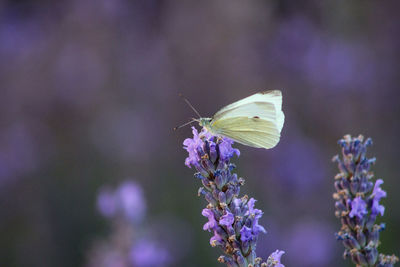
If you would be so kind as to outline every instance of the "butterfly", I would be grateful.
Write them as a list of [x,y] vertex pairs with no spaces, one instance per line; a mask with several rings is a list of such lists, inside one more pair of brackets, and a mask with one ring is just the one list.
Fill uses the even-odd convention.
[[212,134],[216,136],[224,136],[229,138],[238,143],[252,147],[270,149],[277,145],[280,139],[280,134],[283,127],[285,117],[282,108],[282,93],[278,90],[272,90],[257,93],[226,106],[222,108],[210,118],[200,116],[199,114],[185,98],[185,100],[194,111],[201,117],[190,122],[197,121],[201,127],[206,128]]

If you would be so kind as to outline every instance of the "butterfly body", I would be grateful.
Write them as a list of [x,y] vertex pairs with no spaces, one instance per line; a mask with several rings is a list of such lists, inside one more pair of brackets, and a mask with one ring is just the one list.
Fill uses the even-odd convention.
[[218,136],[225,136],[239,143],[249,146],[259,148],[264,148],[268,149],[273,147],[280,141],[280,134],[284,121],[284,115],[282,111],[282,96],[281,91],[275,90],[262,92],[250,96],[224,107],[220,110],[211,118],[200,118],[199,121],[200,126],[204,127],[211,133]]

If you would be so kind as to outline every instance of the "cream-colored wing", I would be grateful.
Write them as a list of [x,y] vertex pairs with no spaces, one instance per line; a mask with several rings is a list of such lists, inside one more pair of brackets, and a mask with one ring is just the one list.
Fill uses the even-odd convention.
[[280,132],[282,128],[284,121],[284,115],[282,111],[282,96],[281,91],[274,90],[272,91],[261,92],[248,97],[233,103],[225,107],[224,107],[213,116],[213,120],[217,121],[223,119],[238,117],[259,118],[273,122],[277,124]]
[[264,102],[271,103],[275,104],[278,110],[281,110],[282,106],[282,95],[281,91],[277,90],[269,90],[271,91],[266,91],[257,93],[242,99],[224,107],[219,110],[214,116],[218,116],[223,115],[226,111],[237,108],[239,106],[250,103],[255,102]]
[[211,128],[212,132],[218,135],[226,136],[239,143],[249,146],[259,148],[264,148],[268,149],[273,147],[279,142],[280,138],[280,131],[276,123],[266,120],[259,118],[237,117],[232,118],[226,118],[211,122]]

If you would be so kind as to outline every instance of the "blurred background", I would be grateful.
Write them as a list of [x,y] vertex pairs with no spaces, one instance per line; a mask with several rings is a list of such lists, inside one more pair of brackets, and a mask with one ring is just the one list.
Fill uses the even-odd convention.
[[237,145],[242,154],[236,161],[238,174],[247,179],[243,191],[258,200],[257,207],[266,212],[260,222],[269,232],[259,240],[258,256],[266,257],[276,249],[286,250],[281,262],[288,266],[350,266],[342,257],[343,248],[333,235],[341,226],[334,216],[333,177],[338,171],[330,159],[340,151],[336,141],[345,134],[363,134],[375,140],[368,156],[377,156],[377,164],[373,168],[378,178],[383,178],[388,197],[382,201],[386,208],[385,216],[378,221],[387,223],[387,230],[382,233],[380,251],[389,254],[400,252],[400,208],[398,155],[400,126],[399,84],[400,28],[398,1],[300,1],[290,0],[260,1],[219,0],[215,1],[107,0],[34,1],[30,0],[2,0],[0,7],[0,266],[135,266],[183,266],[188,267],[223,266],[216,261],[221,252],[209,246],[210,234],[201,229],[206,220],[200,213],[206,202],[196,196],[200,181],[193,178],[194,171],[184,166],[185,152],[182,148],[183,139],[191,136],[190,126],[173,133],[172,129],[195,115],[177,95],[182,91],[203,116],[210,116],[222,106],[261,90],[278,89],[283,90],[285,119],[281,141],[276,148],[267,151]]

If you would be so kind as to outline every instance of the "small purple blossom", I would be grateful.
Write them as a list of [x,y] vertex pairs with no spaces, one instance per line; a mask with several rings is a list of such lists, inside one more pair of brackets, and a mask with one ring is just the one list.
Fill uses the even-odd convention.
[[219,235],[217,231],[214,231],[214,235],[210,238],[210,245],[214,247],[218,245],[220,245],[220,246],[224,244],[224,239],[220,234]]
[[271,254],[268,259],[267,264],[271,264],[267,266],[276,267],[285,267],[280,261],[282,256],[285,252],[283,251],[277,250]]
[[258,224],[258,220],[257,222],[256,220],[253,226],[253,231],[254,235],[258,235],[261,231],[263,233],[267,233],[267,232],[264,227]]
[[240,229],[240,233],[241,237],[240,237],[242,242],[248,242],[252,240],[253,238],[252,229],[246,226],[243,226],[241,230]]
[[232,226],[232,225],[234,221],[234,215],[228,211],[227,211],[225,215],[221,217],[219,222],[221,225],[228,226]]
[[260,218],[262,215],[262,211],[258,209],[256,209],[254,208],[256,200],[253,198],[251,198],[248,202],[248,210],[245,215],[250,216],[248,215],[252,215],[256,217],[256,218]]
[[194,166],[197,164],[200,159],[199,155],[198,154],[198,148],[200,148],[203,144],[203,142],[196,128],[192,127],[193,138],[188,138],[184,140],[183,144],[189,155],[186,159],[185,161],[185,165],[189,167]]
[[375,185],[372,194],[373,197],[372,202],[372,206],[371,211],[373,215],[376,215],[381,214],[382,217],[386,208],[382,205],[379,205],[379,203],[380,199],[386,197],[387,195],[385,191],[380,188],[380,185],[384,183],[382,179],[378,179],[375,183]]
[[232,148],[232,144],[235,143],[230,139],[225,137],[219,145],[220,155],[221,159],[224,161],[233,157],[235,153],[239,158],[240,154],[240,151],[237,149]]
[[203,226],[203,230],[207,230],[210,231],[216,228],[218,225],[217,221],[215,220],[213,211],[209,209],[203,209],[202,214],[203,216],[207,217],[209,221]]
[[267,232],[264,227],[258,224],[258,221],[261,217],[263,213],[261,210],[257,209],[254,208],[256,200],[253,198],[251,198],[248,202],[248,210],[245,215],[254,217],[252,230],[254,235],[258,235],[260,232],[265,233]]
[[368,213],[367,208],[366,210],[367,205],[363,199],[359,196],[358,195],[351,203],[351,211],[348,215],[352,218],[356,216],[357,217],[360,219],[361,219]]

